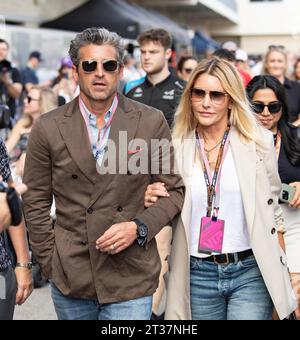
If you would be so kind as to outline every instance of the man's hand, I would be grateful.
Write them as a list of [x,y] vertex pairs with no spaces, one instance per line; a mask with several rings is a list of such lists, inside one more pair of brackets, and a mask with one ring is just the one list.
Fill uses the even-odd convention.
[[107,253],[111,255],[117,254],[123,251],[129,247],[134,243],[137,238],[137,225],[133,222],[127,222],[114,225],[108,230],[107,230],[103,236],[96,241],[96,249],[103,253]]
[[30,269],[22,268],[16,268],[15,271],[17,283],[17,287],[16,302],[17,305],[22,305],[27,299],[31,294],[33,290],[33,283],[32,272]]
[[10,226],[11,222],[11,216],[10,211],[8,206],[6,197],[6,193],[0,193],[0,232],[1,232],[9,226]]

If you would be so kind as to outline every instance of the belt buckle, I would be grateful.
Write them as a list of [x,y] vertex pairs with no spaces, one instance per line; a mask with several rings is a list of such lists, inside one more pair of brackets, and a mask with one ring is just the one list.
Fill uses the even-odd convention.
[[229,265],[230,263],[229,255],[227,254],[223,254],[221,255],[226,257],[226,262],[222,263],[219,263],[217,259],[217,256],[215,255],[213,256],[214,260],[214,263],[217,265]]

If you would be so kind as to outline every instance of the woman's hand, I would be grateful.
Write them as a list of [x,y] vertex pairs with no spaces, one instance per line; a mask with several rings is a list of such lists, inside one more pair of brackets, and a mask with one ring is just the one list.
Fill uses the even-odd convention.
[[159,199],[161,197],[170,197],[170,195],[168,193],[164,183],[155,183],[153,184],[148,186],[145,195],[144,204],[146,208],[148,208],[155,204]]
[[297,320],[300,320],[300,273],[292,273],[290,274],[292,286],[297,299],[298,307],[295,312]]
[[291,183],[290,186],[291,186],[295,188],[296,188],[296,192],[293,200],[290,204],[291,207],[293,208],[300,209],[300,182],[293,182],[295,183]]

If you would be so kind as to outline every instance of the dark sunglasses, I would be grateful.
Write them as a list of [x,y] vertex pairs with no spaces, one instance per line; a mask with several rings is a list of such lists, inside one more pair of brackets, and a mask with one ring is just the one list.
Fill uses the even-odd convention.
[[193,71],[193,69],[191,68],[184,68],[184,70],[187,74],[191,74]]
[[31,97],[31,96],[28,95],[26,98],[29,105],[31,102],[32,101],[40,101],[40,99],[36,99]]
[[118,61],[114,60],[108,60],[101,62],[100,62],[93,60],[89,60],[87,61],[83,61],[82,63],[82,67],[85,72],[89,73],[93,72],[97,69],[98,63],[101,63],[103,67],[104,70],[108,72],[115,72],[118,68],[120,64]]
[[219,104],[223,103],[226,96],[228,96],[228,94],[224,92],[216,91],[206,91],[202,89],[196,88],[192,88],[190,92],[191,100],[195,102],[201,102],[205,99],[206,93],[208,93],[211,101],[214,104]]
[[267,105],[266,105],[262,103],[257,102],[253,102],[252,105],[253,109],[255,113],[260,114],[264,111],[265,107],[268,107],[268,111],[272,114],[276,114],[279,113],[282,108],[282,104],[281,102],[277,102],[271,103]]

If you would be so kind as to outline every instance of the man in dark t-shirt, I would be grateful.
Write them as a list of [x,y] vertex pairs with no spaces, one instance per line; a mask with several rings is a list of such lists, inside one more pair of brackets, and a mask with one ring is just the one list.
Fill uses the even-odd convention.
[[170,127],[172,127],[174,119],[174,115],[185,87],[185,82],[171,73],[168,65],[168,61],[172,54],[171,45],[172,47],[172,39],[169,33],[162,29],[152,29],[141,34],[138,39],[141,49],[141,60],[142,66],[146,74],[146,78],[143,78],[139,81],[132,82],[133,86],[128,85],[126,86],[125,95],[129,98],[160,110],[162,111]]

